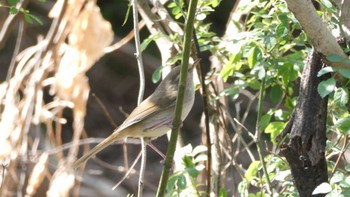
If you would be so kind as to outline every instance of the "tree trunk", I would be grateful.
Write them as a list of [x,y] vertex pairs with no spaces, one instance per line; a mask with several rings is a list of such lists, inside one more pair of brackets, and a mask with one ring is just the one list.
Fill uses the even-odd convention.
[[[287,160],[291,168],[292,175],[300,197],[307,197],[311,196],[314,189],[323,182],[327,182],[328,177],[327,172],[327,165],[325,157],[326,139],[326,128],[327,106],[328,98],[321,98],[317,91],[318,84],[329,77],[329,75],[324,75],[321,77],[317,77],[317,73],[321,69],[323,64],[321,60],[321,56],[314,50],[313,50],[305,66],[301,80],[299,94],[299,98],[295,109],[286,127],[277,139],[279,141],[289,133],[290,140],[288,144],[281,144],[281,153]],[[316,196],[325,196],[323,195],[313,195]]]

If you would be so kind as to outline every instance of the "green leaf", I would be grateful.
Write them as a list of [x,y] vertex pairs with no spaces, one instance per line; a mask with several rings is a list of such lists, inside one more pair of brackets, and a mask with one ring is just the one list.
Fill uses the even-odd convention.
[[347,102],[348,104],[349,98],[349,92],[347,88],[339,87],[341,88],[337,88],[334,94],[334,101],[340,105],[341,106],[346,106]]
[[226,82],[229,77],[233,75],[234,71],[234,67],[231,65],[226,65],[220,72],[220,74],[224,81]]
[[172,175],[169,179],[167,185],[167,192],[169,193],[173,193],[174,191],[175,186],[176,182],[178,179],[178,175]]
[[7,2],[10,6],[14,6],[20,1],[18,0],[7,0]]
[[253,89],[254,90],[259,90],[261,85],[259,81],[255,78],[253,78],[253,79],[248,81],[248,83],[249,87]]
[[185,176],[181,174],[181,175],[178,176],[177,183],[178,188],[181,190],[185,189],[187,184],[186,179],[186,177]]
[[149,38],[144,39],[142,43],[141,44],[141,51],[144,51],[151,42],[159,38],[160,36],[161,35],[157,34],[156,35],[148,37]]
[[287,107],[289,109],[294,109],[295,105],[296,105],[296,101],[297,101],[296,97],[290,98],[292,97],[287,96],[285,100],[285,107]]
[[350,164],[348,164],[345,166],[345,170],[348,172],[350,172]]
[[288,118],[289,114],[288,112],[282,110],[282,109],[278,109],[274,111],[274,114],[275,120],[282,121],[284,121]]
[[276,104],[277,103],[281,100],[283,94],[283,90],[282,89],[279,85],[276,85],[272,87],[270,91],[270,98],[272,102]]
[[198,177],[199,173],[199,171],[194,168],[186,168],[186,170],[191,177],[196,178]]
[[284,24],[279,24],[276,29],[276,33],[278,37],[283,37],[287,35],[288,35],[289,30],[288,29]]
[[266,76],[266,72],[264,68],[262,67],[261,67],[258,72],[258,79],[261,80]]
[[344,117],[346,118],[341,118],[337,120],[334,126],[339,129],[341,133],[345,135],[349,135],[350,133],[350,117]]
[[30,24],[33,24],[33,20],[34,20],[40,24],[41,25],[43,25],[43,22],[36,16],[32,14],[30,14],[29,10],[20,9],[20,12],[23,13],[25,21]]
[[344,174],[338,171],[337,172],[336,171],[330,180],[330,184],[337,183],[343,180],[344,178]]
[[259,47],[254,46],[254,47],[250,49],[248,59],[248,64],[249,68],[253,68],[257,62],[257,58],[260,51],[258,48]]
[[326,97],[328,95],[332,92],[334,91],[336,84],[336,83],[335,79],[331,78],[325,81],[320,82],[317,88],[318,92],[322,98]]
[[258,171],[258,168],[260,164],[260,161],[253,161],[248,168],[245,174],[246,175],[244,175],[248,182],[252,181],[255,178]]
[[25,13],[22,14],[24,14],[24,18],[27,23],[32,24],[33,24],[33,21],[29,14]]
[[339,69],[339,73],[346,78],[350,79],[350,70],[348,69]]
[[240,53],[235,54],[231,54],[228,62],[220,72],[220,74],[224,80],[226,82],[229,77],[234,75],[234,71],[239,70],[241,68],[242,64],[240,63],[239,62],[241,58],[241,57]]
[[330,55],[329,55],[326,57],[329,61],[334,63],[341,62],[345,59],[344,58],[336,54],[332,54]]
[[266,128],[264,132],[266,133],[270,133],[271,137],[271,141],[275,143],[275,139],[283,130],[286,124],[287,123],[276,121],[278,122],[271,122]]
[[280,21],[284,24],[288,24],[289,23],[289,19],[287,15],[288,14],[283,13],[279,13],[278,16],[277,16]]
[[256,197],[265,197],[265,193],[259,192],[257,192],[256,195]]
[[11,6],[9,12],[11,14],[17,14],[18,12],[18,10],[15,6]]
[[125,16],[122,26],[124,26],[128,20],[129,15],[132,5],[133,4],[129,3],[127,11],[125,15]]
[[268,125],[270,122],[272,115],[270,114],[266,114],[262,116],[260,122],[259,126],[261,127],[258,129],[262,130],[265,130]]
[[161,73],[162,67],[159,67],[153,72],[152,77],[152,81],[153,83],[157,83],[160,79],[161,77]]
[[182,159],[183,161],[183,165],[186,167],[194,167],[194,165],[192,161],[192,157],[188,156],[189,155],[184,155]]
[[219,197],[227,197],[228,196],[227,192],[225,188],[221,188],[219,191]]
[[336,71],[336,69],[332,67],[328,66],[323,68],[318,72],[317,77],[319,77],[327,73],[334,72]]
[[331,2],[327,0],[321,0],[321,2],[326,8],[331,9],[333,6]]

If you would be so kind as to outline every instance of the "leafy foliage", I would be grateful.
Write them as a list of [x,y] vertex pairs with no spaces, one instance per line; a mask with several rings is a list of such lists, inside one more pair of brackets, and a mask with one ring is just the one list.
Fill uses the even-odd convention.
[[[34,24],[34,20],[35,21],[41,25],[43,25],[43,22],[36,16],[30,13],[30,11],[26,9],[20,8],[18,9],[16,6],[18,2],[19,4],[19,0],[7,0],[8,5],[9,6],[0,4],[0,7],[4,7],[9,9],[9,13],[13,15],[20,13],[23,14],[24,18],[25,21],[30,24]],[[43,3],[46,1],[44,0],[39,1]]]
[[182,167],[170,177],[168,183],[167,188],[168,196],[186,196],[190,195],[199,196],[200,192],[197,187],[197,179],[200,173],[205,167],[203,162],[207,161],[207,155],[204,153],[208,150],[206,146],[198,146],[193,149],[191,145],[187,145],[179,150],[181,152],[180,156],[182,159]]

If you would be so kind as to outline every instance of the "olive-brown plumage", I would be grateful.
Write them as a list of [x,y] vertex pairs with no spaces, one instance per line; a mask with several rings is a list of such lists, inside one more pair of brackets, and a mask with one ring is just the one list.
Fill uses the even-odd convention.
[[[165,134],[170,130],[175,110],[176,99],[178,92],[179,77],[180,71],[180,65],[171,70],[169,74],[165,77],[159,85],[151,95],[137,106],[120,126],[113,133],[76,161],[74,163],[74,168],[78,167],[89,159],[108,146],[119,140],[122,140],[129,137],[136,138],[145,137],[143,138],[154,139]],[[187,81],[181,118],[183,120],[186,118],[192,107],[194,102],[193,67],[200,61],[196,61],[189,69]]]

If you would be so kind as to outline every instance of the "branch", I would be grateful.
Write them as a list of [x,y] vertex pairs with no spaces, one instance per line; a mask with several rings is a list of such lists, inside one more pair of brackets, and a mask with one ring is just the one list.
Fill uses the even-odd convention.
[[[141,51],[140,38],[138,26],[139,21],[138,18],[138,9],[137,0],[133,0],[132,3],[133,10],[134,28],[136,52],[135,54],[138,64],[139,73],[140,81],[140,87],[138,95],[138,105],[142,102],[144,93],[145,85],[144,67],[143,66],[142,55]],[[138,187],[138,196],[141,197],[143,192],[143,185],[146,166],[147,152],[147,148],[145,143],[143,137],[141,137],[141,142],[142,156],[140,169],[140,173]]]
[[165,191],[169,176],[170,170],[172,166],[178,135],[181,123],[181,118],[184,95],[186,87],[186,83],[188,71],[188,67],[191,47],[191,42],[193,30],[196,9],[198,0],[191,0],[190,3],[189,10],[188,14],[186,18],[185,32],[183,50],[182,59],[182,63],[180,76],[178,96],[177,97],[175,109],[175,115],[173,121],[173,126],[167,152],[165,163],[157,193],[157,197],[161,197],[165,196]]
[[[336,54],[346,58],[347,57],[337,42],[335,37],[333,36],[317,13],[315,8],[312,3],[312,1],[298,0],[286,0],[288,7],[298,20],[303,29],[309,38],[316,51],[326,56],[333,54]],[[342,63],[332,63],[334,67],[339,68],[350,68],[350,65]]]

